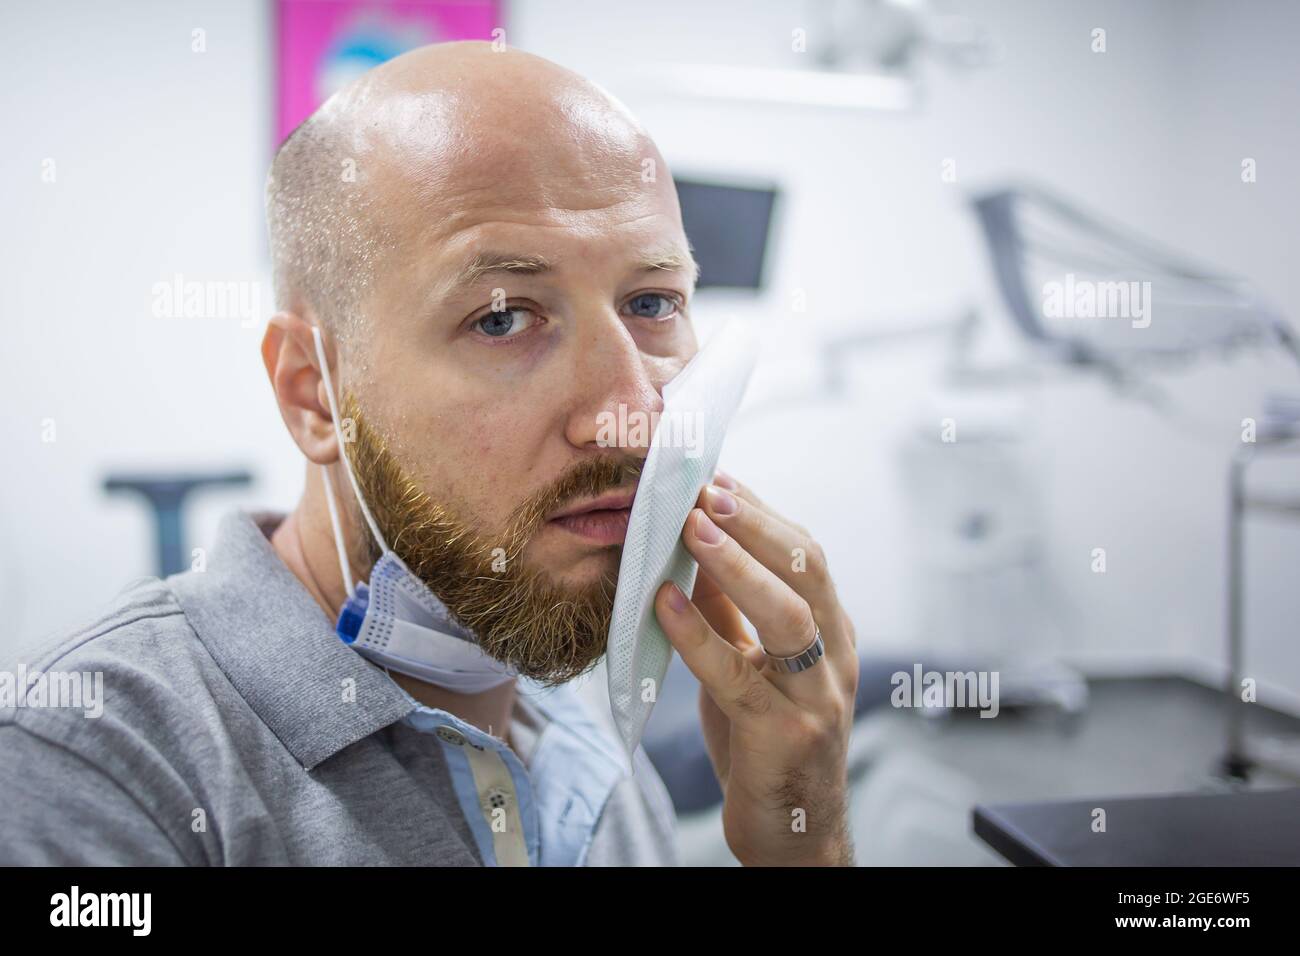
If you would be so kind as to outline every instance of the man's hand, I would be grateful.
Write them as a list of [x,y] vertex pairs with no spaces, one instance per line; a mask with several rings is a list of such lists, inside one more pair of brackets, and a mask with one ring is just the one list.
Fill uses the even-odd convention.
[[[701,684],[700,717],[711,760],[724,794],[723,823],[728,846],[745,865],[853,865],[853,850],[847,822],[846,757],[858,677],[854,630],[838,599],[821,549],[803,528],[774,512],[750,491],[719,472],[716,485],[704,489],[682,532],[685,545],[700,566],[691,601],[669,582],[656,595],[656,614],[665,634]],[[764,656],[791,657],[807,649],[820,627],[826,657],[800,673],[779,672]],[[762,645],[755,643],[744,628],[742,615],[754,625]]]

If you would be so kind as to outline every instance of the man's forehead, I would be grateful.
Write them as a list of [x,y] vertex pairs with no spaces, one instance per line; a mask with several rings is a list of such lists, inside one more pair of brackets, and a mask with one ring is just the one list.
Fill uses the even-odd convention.
[[353,103],[335,112],[348,114],[339,121],[350,129],[354,144],[371,168],[373,185],[400,201],[436,199],[440,194],[457,203],[532,197],[545,199],[579,191],[602,194],[607,203],[636,186],[654,186],[656,177],[646,175],[648,166],[656,173],[663,163],[652,141],[635,122],[593,91],[585,88],[526,94],[520,90],[484,92],[433,90],[371,90],[361,104]]
[[[680,216],[675,189],[666,170],[657,180],[645,181],[641,160],[630,153],[598,161],[564,145],[553,147],[545,154],[520,149],[518,142],[496,143],[491,137],[480,137],[450,158],[431,153],[407,161],[390,154],[372,185],[382,200],[371,207],[373,214],[390,220],[393,238],[412,241],[422,250],[446,248],[449,258],[464,259],[483,248],[504,245],[509,252],[530,243],[529,236],[517,241],[514,232],[539,230],[609,242],[615,232],[642,231],[681,234]],[[651,143],[645,149],[663,167]]]
[[373,82],[338,106],[361,148],[362,188],[369,193],[368,216],[403,264],[400,271],[423,286],[472,283],[489,276],[565,273],[584,256],[613,268],[694,272],[672,180],[652,141],[620,104],[585,80],[528,55],[497,57],[479,46],[435,49],[377,69]]

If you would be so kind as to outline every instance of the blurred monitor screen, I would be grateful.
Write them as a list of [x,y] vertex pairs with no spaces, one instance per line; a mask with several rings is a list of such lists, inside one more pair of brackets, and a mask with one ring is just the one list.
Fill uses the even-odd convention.
[[761,288],[764,261],[776,192],[775,188],[742,187],[685,179],[675,179],[685,231],[701,269],[698,287]]

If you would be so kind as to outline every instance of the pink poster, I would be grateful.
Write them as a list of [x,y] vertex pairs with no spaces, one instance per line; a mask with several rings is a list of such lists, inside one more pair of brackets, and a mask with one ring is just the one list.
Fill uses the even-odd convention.
[[464,39],[493,39],[492,30],[502,26],[499,0],[276,0],[277,103],[276,146],[337,89],[375,65],[418,46],[436,42]]

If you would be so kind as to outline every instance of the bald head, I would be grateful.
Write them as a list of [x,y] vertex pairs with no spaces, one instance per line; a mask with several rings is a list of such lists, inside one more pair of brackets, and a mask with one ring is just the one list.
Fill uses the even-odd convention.
[[520,51],[494,51],[490,43],[467,42],[425,46],[381,65],[336,94],[288,137],[275,156],[268,179],[266,201],[278,308],[316,319],[344,338],[358,327],[380,274],[388,267],[401,270],[427,251],[427,242],[455,235],[460,225],[487,217],[509,220],[513,208],[545,209],[557,214],[625,203],[649,190],[679,218],[670,178],[661,174],[664,165],[653,143],[624,107],[594,84],[546,60]]

